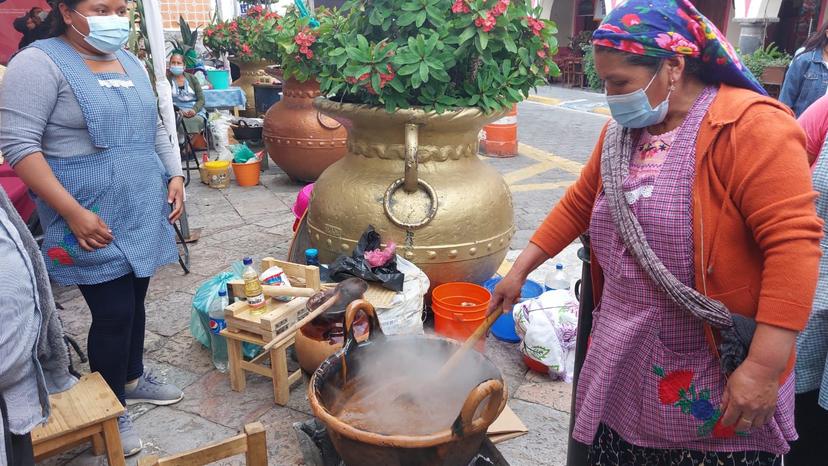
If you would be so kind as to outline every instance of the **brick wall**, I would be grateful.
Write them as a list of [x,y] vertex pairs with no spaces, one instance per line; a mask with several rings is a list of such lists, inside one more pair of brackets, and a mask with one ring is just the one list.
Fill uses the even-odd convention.
[[164,28],[167,29],[179,30],[179,16],[183,16],[189,24],[191,28],[202,27],[210,23],[212,19],[214,4],[214,0],[160,0],[160,5]]

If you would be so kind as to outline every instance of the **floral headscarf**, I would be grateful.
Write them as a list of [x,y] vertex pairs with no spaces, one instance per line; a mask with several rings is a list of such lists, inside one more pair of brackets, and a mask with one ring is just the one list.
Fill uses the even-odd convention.
[[705,69],[705,75],[716,81],[752,90],[767,96],[765,90],[754,76],[741,62],[732,46],[716,27],[707,18],[703,16],[689,0],[628,0],[609,12],[593,35],[593,44],[641,55],[663,58],[681,55],[700,59]]

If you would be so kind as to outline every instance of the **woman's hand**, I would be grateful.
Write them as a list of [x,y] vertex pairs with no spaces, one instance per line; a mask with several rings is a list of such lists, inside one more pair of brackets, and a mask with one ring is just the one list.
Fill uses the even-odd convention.
[[195,116],[196,114],[196,112],[191,109],[188,109],[183,111],[183,116],[189,118],[191,118]]
[[721,423],[725,426],[735,425],[736,432],[745,432],[764,426],[775,414],[779,388],[779,371],[755,362],[748,358],[730,376],[723,395],[722,404],[723,415]]
[[494,290],[487,313],[487,315],[497,312],[505,313],[510,312],[521,296],[521,291],[526,278],[511,270],[497,285]]
[[176,222],[180,217],[183,211],[184,185],[184,178],[179,176],[178,176],[171,179],[168,184],[168,203],[172,205],[172,211],[169,215],[169,220],[171,224]]
[[103,220],[96,214],[84,208],[80,208],[65,219],[70,229],[77,240],[80,247],[84,250],[89,252],[106,247],[114,239],[112,232]]

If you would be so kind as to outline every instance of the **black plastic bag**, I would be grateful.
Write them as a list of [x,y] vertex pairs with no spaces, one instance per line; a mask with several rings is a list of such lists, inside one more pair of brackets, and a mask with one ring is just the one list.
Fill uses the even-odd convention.
[[384,288],[397,292],[401,292],[403,288],[404,274],[397,269],[396,256],[393,256],[384,266],[372,268],[365,259],[364,255],[365,251],[372,251],[381,248],[381,236],[375,231],[373,226],[369,226],[367,230],[363,233],[356,247],[351,256],[340,256],[328,267],[330,276],[334,281],[339,282],[351,277],[361,278],[369,282],[380,282]]

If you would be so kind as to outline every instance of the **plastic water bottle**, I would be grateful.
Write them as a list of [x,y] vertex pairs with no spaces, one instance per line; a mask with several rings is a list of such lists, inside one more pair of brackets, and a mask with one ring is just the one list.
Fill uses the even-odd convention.
[[564,264],[558,263],[553,271],[550,271],[545,278],[545,291],[554,290],[568,290],[570,287],[570,282],[569,278],[564,270]]
[[315,266],[320,267],[320,264],[318,256],[318,250],[313,248],[309,249],[305,250],[306,265],[311,266]]
[[243,260],[244,267],[242,275],[244,280],[244,290],[248,305],[252,308],[264,311],[264,308],[266,301],[262,288],[258,272],[253,267],[252,258],[246,256]]
[[223,373],[227,371],[228,365],[227,344],[225,338],[219,334],[226,327],[225,316],[225,310],[229,302],[226,290],[223,288],[219,290],[217,299],[213,299],[209,308],[211,348],[213,363],[217,370]]

